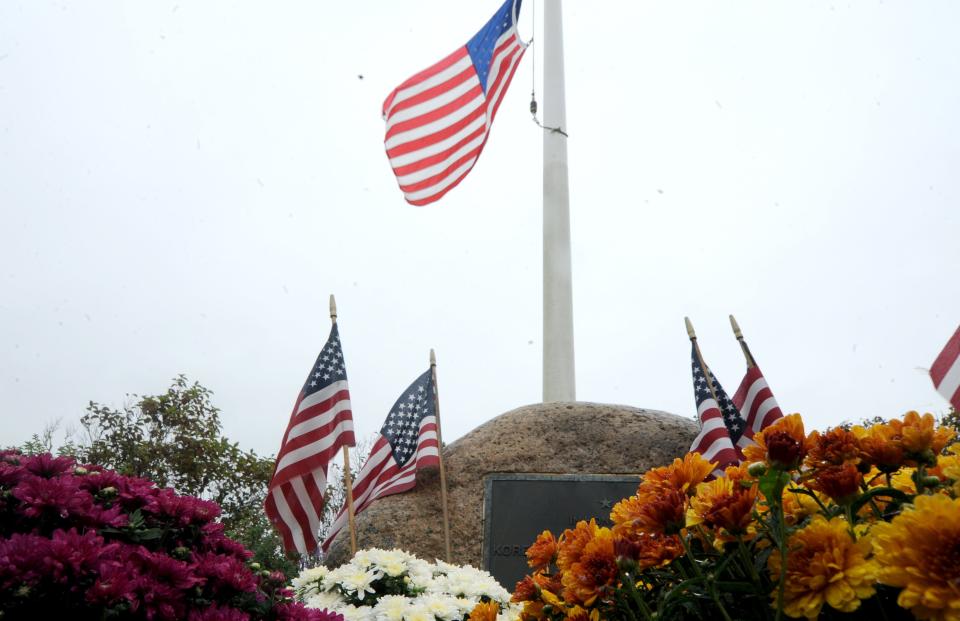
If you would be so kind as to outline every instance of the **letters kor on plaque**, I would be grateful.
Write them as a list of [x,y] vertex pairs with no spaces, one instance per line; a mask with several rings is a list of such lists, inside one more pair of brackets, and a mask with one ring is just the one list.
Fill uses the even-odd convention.
[[596,517],[598,524],[609,526],[609,515],[613,505],[621,499],[635,494],[640,478],[636,476],[620,475],[491,474],[484,477],[484,520],[483,565],[509,591],[529,572],[525,552],[543,530],[549,530],[557,536],[568,528],[573,528],[578,521]]

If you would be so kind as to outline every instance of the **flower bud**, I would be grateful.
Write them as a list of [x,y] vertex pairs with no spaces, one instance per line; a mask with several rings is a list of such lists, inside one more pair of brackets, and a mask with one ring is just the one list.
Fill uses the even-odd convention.
[[766,473],[767,469],[766,464],[762,462],[754,462],[749,465],[747,469],[748,473],[753,477],[758,477],[762,476]]
[[99,495],[104,498],[111,498],[117,494],[117,489],[111,485],[100,490]]
[[932,488],[940,485],[941,481],[937,476],[931,475],[927,475],[922,478],[922,483],[924,487]]
[[75,467],[73,472],[75,475],[82,476],[88,474],[88,470],[85,468],[81,466],[76,466],[78,467]]
[[261,569],[261,564],[257,562],[252,562],[249,564],[249,568],[253,571],[257,571]]

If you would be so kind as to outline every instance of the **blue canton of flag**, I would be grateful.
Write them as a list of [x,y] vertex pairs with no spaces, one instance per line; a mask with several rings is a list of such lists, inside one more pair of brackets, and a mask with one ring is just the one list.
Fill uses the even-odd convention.
[[416,451],[419,441],[421,422],[424,418],[435,415],[434,389],[431,371],[428,370],[415,380],[394,404],[380,432],[390,444],[395,460],[400,467],[404,466]]
[[493,59],[497,44],[503,35],[514,28],[514,15],[520,11],[520,1],[507,0],[480,31],[470,39],[466,46],[484,93],[487,93],[489,87],[488,80]]
[[324,389],[336,382],[347,380],[345,365],[337,324],[333,323],[327,343],[318,355],[316,362],[305,382],[302,393],[305,397]]
[[731,399],[728,396],[708,367],[706,371],[712,381],[713,393],[715,395],[718,406],[723,416],[724,423],[728,431],[732,442],[738,449],[738,453],[741,453],[741,441],[747,428],[745,419],[743,418]]
[[733,405],[708,369],[701,364],[695,344],[692,353],[692,377],[698,416],[700,423],[700,432],[693,442],[690,451],[700,453],[703,458],[719,465],[714,475],[720,475],[725,466],[735,464],[740,461],[739,446],[735,447],[734,443],[743,436],[744,425],[739,425],[739,433],[736,440],[731,433],[731,427],[737,424],[736,420],[728,420],[732,413],[727,409]]

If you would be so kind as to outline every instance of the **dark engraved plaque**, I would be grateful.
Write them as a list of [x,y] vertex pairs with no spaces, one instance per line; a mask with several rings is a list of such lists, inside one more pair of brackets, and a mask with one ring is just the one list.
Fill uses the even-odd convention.
[[567,528],[573,528],[578,520],[596,518],[599,524],[609,526],[609,515],[613,505],[621,499],[635,494],[640,480],[640,476],[615,475],[490,474],[484,478],[484,514],[483,565],[509,591],[528,573],[525,552],[543,530],[550,530],[556,537]]

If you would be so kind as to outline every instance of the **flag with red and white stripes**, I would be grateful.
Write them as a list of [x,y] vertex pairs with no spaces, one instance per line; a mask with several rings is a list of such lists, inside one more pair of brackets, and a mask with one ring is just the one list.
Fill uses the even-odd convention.
[[733,402],[741,414],[745,416],[748,429],[755,435],[783,416],[778,404],[761,371],[758,366],[750,366],[733,397]]
[[526,47],[517,34],[516,21],[522,0],[506,0],[499,10],[467,44],[437,63],[403,82],[386,99],[383,105],[383,117],[386,123],[385,150],[406,201],[414,205],[425,205],[437,200],[461,181],[474,166],[486,142],[492,122]]
[[690,447],[690,452],[699,452],[704,459],[719,464],[713,475],[718,477],[726,466],[738,464],[742,457],[742,448],[752,441],[745,422],[710,370],[701,363],[695,343],[692,354],[693,384],[698,415],[702,428]]
[[960,328],[958,328],[934,362],[931,368],[930,373],[935,387],[951,404],[955,408],[960,410]]
[[[417,469],[439,465],[435,393],[431,369],[416,379],[402,394],[391,409],[381,429],[368,458],[354,481],[353,492],[355,514],[359,514],[378,498],[410,490],[415,486]],[[348,522],[346,504],[336,517],[322,546],[323,551],[328,550],[335,537]]]
[[285,549],[303,554],[312,553],[317,547],[323,507],[323,496],[326,490],[328,466],[343,446],[355,446],[351,406],[342,347],[336,323],[334,322],[327,342],[321,351],[297,399],[279,451],[265,502],[265,512],[282,537]]

